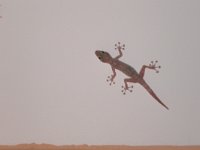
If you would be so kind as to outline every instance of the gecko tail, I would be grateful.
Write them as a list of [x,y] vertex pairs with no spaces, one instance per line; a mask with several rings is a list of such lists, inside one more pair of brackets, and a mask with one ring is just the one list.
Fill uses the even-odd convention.
[[139,83],[148,91],[148,93],[155,99],[163,106],[168,110],[170,109],[157,97],[157,96],[147,83],[143,80]]

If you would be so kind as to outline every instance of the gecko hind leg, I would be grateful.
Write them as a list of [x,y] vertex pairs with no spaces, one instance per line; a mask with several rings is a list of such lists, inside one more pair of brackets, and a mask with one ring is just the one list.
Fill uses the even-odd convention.
[[158,61],[151,61],[151,63],[147,66],[148,65],[143,65],[140,71],[139,75],[143,78],[145,73],[145,70],[146,68],[155,70],[157,74],[158,72],[159,74],[159,70],[157,70],[161,68],[160,64],[158,67],[157,65]]
[[132,92],[133,90],[132,91],[133,86],[128,86],[128,82],[133,82],[133,79],[131,78],[126,78],[128,79],[124,79],[124,85],[125,83],[124,87],[122,84],[122,89],[121,91],[125,96],[126,92],[127,91]]

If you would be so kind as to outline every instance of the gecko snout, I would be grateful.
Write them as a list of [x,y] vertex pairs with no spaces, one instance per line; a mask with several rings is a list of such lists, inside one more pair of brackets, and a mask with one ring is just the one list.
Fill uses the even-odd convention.
[[102,57],[100,53],[100,50],[96,50],[95,53],[97,57],[101,60]]
[[96,56],[98,54],[98,50],[96,50],[95,52]]
[[97,57],[100,57],[101,55],[101,51],[100,50],[96,50],[95,53]]

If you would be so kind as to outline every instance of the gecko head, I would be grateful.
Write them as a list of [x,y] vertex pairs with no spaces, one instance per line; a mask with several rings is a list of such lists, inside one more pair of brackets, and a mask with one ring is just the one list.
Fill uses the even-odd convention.
[[99,60],[105,63],[109,63],[109,62],[111,59],[112,58],[109,53],[104,51],[98,50],[96,50],[95,53]]

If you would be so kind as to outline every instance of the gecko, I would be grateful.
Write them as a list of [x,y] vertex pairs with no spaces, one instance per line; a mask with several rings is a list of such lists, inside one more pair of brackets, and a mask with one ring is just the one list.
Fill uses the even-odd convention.
[[124,84],[122,87],[122,93],[125,95],[127,91],[132,92],[133,90],[132,91],[133,86],[128,86],[128,84],[129,82],[134,83],[138,83],[143,86],[154,99],[167,109],[169,109],[158,97],[146,82],[144,79],[145,70],[146,68],[154,70],[155,70],[157,74],[159,71],[157,70],[161,68],[162,67],[157,65],[158,61],[150,61],[152,62],[148,65],[143,65],[139,73],[131,66],[119,60],[123,55],[122,50],[125,50],[125,44],[120,45],[122,44],[119,41],[116,45],[115,43],[115,49],[118,50],[119,53],[120,54],[113,58],[108,52],[101,50],[96,50],[95,53],[97,57],[101,62],[105,63],[110,64],[113,74],[107,78],[107,83],[108,81],[110,85],[115,84],[114,79],[116,76],[116,69],[120,71],[129,77],[124,79]]

